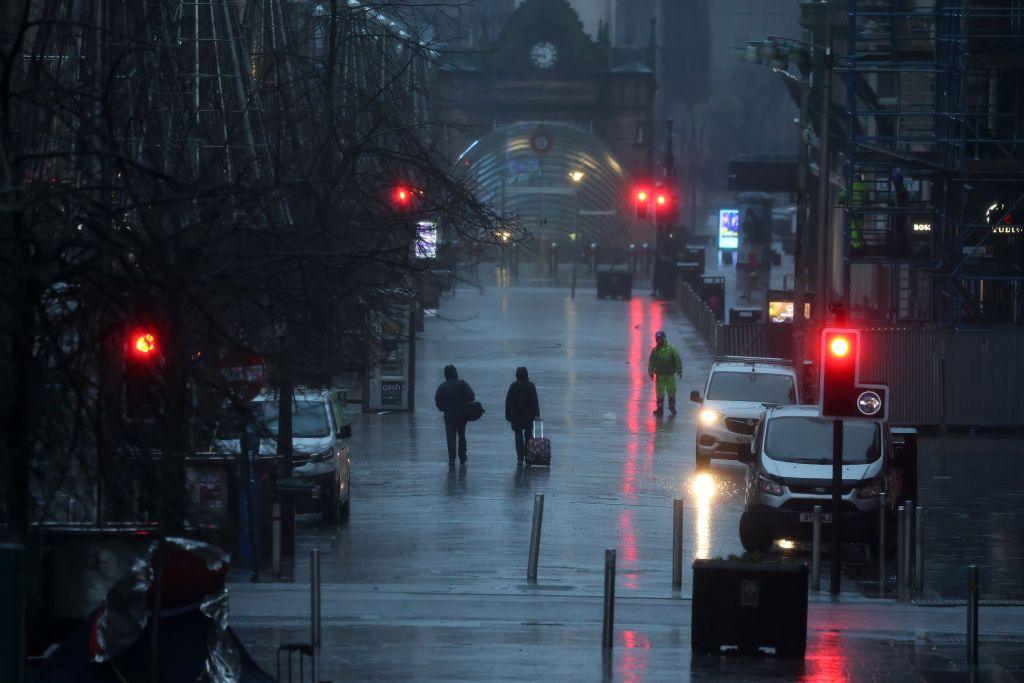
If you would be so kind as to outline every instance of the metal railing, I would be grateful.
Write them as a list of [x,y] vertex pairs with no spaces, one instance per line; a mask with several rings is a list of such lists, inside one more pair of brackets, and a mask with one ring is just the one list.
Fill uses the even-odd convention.
[[689,320],[712,354],[718,356],[718,344],[719,336],[722,325],[717,319],[714,313],[695,291],[689,283],[679,279],[676,289],[676,302],[682,312]]

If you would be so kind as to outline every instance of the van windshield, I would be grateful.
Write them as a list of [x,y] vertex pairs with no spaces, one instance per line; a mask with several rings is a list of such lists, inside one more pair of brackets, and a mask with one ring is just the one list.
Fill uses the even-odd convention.
[[747,371],[717,371],[713,373],[706,397],[712,400],[743,401],[765,403],[796,404],[795,388],[791,376],[783,374],[772,374]]
[[[788,416],[770,419],[767,424],[764,452],[772,460],[797,463],[832,464],[833,436],[832,420],[818,417]],[[873,422],[845,421],[843,431],[843,464],[868,464],[878,459],[880,452],[880,432],[878,424]]]
[[[321,400],[300,400],[292,402],[292,435],[296,438],[322,438],[331,434],[331,427],[327,419],[326,404]],[[260,428],[257,430],[265,436],[275,437],[278,433],[278,400],[258,400],[252,404],[253,416]],[[243,420],[236,414],[230,412],[217,426],[217,438],[238,438],[242,432]]]
[[[323,401],[297,400],[292,403],[293,438],[318,438],[327,437],[330,433],[325,404]],[[253,403],[253,409],[257,420],[269,433],[276,435],[278,431],[278,403],[275,399]]]

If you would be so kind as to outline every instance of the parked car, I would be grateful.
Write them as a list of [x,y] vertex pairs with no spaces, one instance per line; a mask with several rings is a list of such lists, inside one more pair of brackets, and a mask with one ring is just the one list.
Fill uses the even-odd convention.
[[[767,408],[759,420],[751,446],[740,455],[748,465],[745,492],[745,509],[738,528],[744,549],[765,552],[777,538],[804,542],[812,537],[814,506],[821,505],[824,527],[828,528],[836,511],[832,509],[833,418],[822,418],[818,406],[781,406]],[[894,509],[904,497],[915,498],[916,492],[907,487],[904,471],[913,461],[904,459],[895,445],[889,424],[881,420],[856,419],[844,421],[841,513],[844,540],[867,543],[873,554],[878,554],[880,494],[886,492],[887,522],[895,521]]]
[[712,459],[737,459],[740,448],[750,443],[757,420],[766,404],[790,405],[799,403],[797,376],[790,361],[781,359],[725,356],[716,360],[709,373],[703,396],[697,391],[691,392],[690,399],[699,405],[696,444],[696,464],[698,468],[707,467]]
[[[350,465],[349,448],[342,440],[352,435],[350,426],[342,424],[330,392],[313,390],[295,390],[292,413],[293,450],[292,461],[292,476],[278,481],[278,487],[301,491],[301,495],[297,502],[297,511],[319,511],[325,522],[345,522],[350,515]],[[265,436],[260,441],[259,452],[262,457],[276,454],[279,410],[277,396],[273,393],[261,393],[250,404],[259,432]],[[236,421],[227,420],[218,430],[219,439],[215,447],[222,452],[240,453],[239,437],[240,427]]]

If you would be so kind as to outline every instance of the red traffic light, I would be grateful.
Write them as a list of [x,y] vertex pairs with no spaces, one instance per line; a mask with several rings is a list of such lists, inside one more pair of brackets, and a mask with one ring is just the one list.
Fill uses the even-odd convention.
[[412,211],[418,204],[419,200],[422,196],[422,192],[412,186],[405,184],[399,184],[392,187],[389,191],[387,201],[394,212],[399,213],[406,213]]
[[670,224],[676,219],[676,203],[673,195],[668,189],[659,189],[656,194],[654,199],[655,209],[655,217],[658,224]]
[[136,357],[143,358],[153,357],[157,351],[157,338],[150,330],[136,330],[131,334],[130,341],[130,350]]
[[648,208],[650,200],[650,193],[646,187],[640,186],[634,190],[635,218],[642,220],[647,219],[648,215]]
[[886,385],[861,383],[860,368],[862,352],[862,336],[859,330],[848,328],[825,328],[822,333],[821,348],[820,403],[823,417],[888,419],[888,392]]
[[849,354],[851,347],[849,340],[843,336],[836,336],[831,338],[829,345],[829,351],[833,356],[841,358],[846,356]]

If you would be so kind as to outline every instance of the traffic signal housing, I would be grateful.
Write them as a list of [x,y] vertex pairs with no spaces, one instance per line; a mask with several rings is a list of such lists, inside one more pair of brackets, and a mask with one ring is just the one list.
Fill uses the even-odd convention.
[[637,219],[642,220],[646,220],[649,215],[649,205],[651,198],[649,190],[644,187],[639,187],[634,191],[635,214]]
[[159,377],[162,369],[164,357],[160,334],[155,326],[141,325],[130,327],[125,338],[124,379],[125,383],[124,402],[125,415],[134,419],[154,419],[160,403]]
[[888,419],[888,386],[862,383],[860,379],[861,341],[859,330],[844,328],[826,328],[822,331],[820,373],[820,402],[822,417]]
[[676,219],[676,203],[674,195],[667,189],[663,188],[659,188],[654,194],[653,202],[655,209],[655,216],[657,224],[670,224]]
[[412,191],[407,185],[398,185],[393,189],[392,196],[392,204],[395,210],[399,212],[404,212],[411,208],[412,200]]

